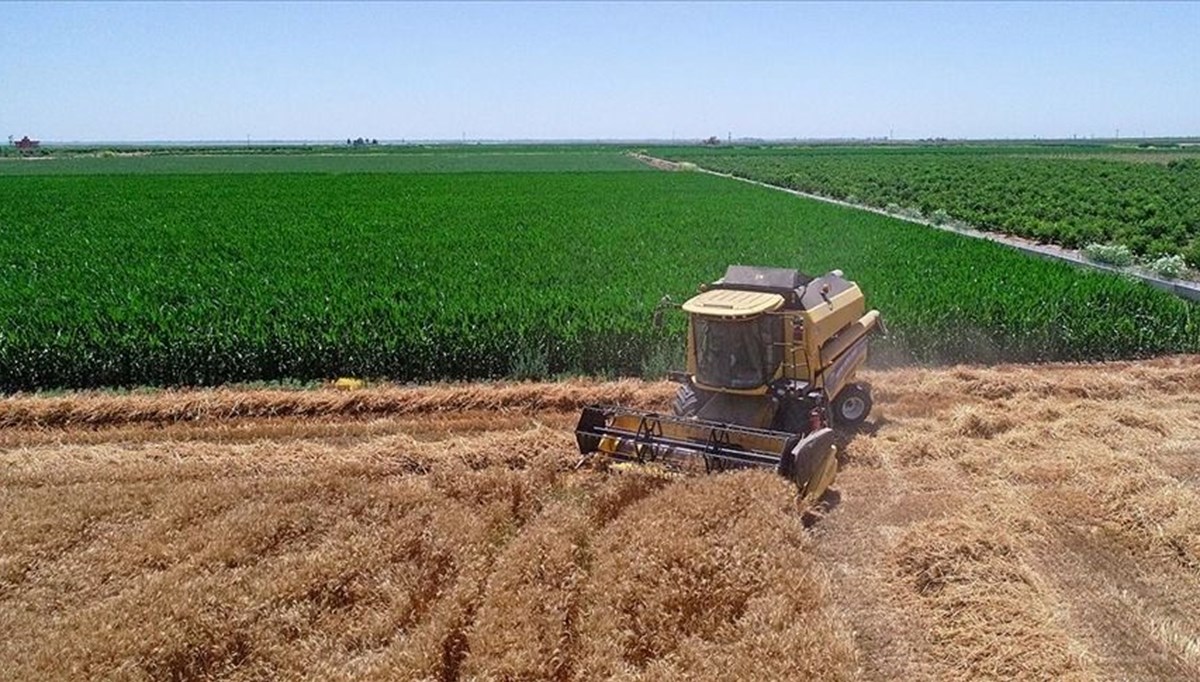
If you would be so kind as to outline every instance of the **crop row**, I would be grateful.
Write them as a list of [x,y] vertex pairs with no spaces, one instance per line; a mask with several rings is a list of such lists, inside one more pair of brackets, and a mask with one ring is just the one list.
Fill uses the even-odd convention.
[[1161,163],[1133,163],[1120,153],[1070,151],[1054,155],[1041,148],[838,148],[679,149],[661,150],[671,158],[693,162],[703,167],[880,208],[891,206],[918,211],[927,217],[959,221],[981,228],[1079,249],[1091,243],[1121,244],[1141,256],[1183,255],[1193,267],[1200,267],[1200,160],[1185,154],[1159,152]]
[[681,299],[734,263],[797,267],[815,273],[838,267],[860,282],[892,332],[877,348],[886,358],[927,362],[1114,358],[1200,350],[1197,308],[1136,283],[1024,257],[993,244],[970,240],[862,212],[808,201],[697,173],[604,173],[157,175],[14,177],[0,184],[0,390],[95,386],[204,384],[259,380],[309,380],[348,375],[418,380],[550,375],[561,373],[632,374],[657,371],[679,360],[684,321],[677,315],[661,330],[650,325],[650,312],[663,293]]

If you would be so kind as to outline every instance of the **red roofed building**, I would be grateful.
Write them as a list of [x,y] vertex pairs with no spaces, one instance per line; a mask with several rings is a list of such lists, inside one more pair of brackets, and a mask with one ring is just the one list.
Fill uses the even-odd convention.
[[40,141],[30,139],[27,135],[14,143],[17,149],[24,151],[32,150],[36,148],[40,145]]

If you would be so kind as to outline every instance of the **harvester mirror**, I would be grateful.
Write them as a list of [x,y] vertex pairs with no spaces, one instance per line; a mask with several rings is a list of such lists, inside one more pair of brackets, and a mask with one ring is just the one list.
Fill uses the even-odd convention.
[[665,295],[657,304],[653,312],[653,325],[658,328],[663,326],[663,315],[664,309],[675,305],[669,296],[670,295]]

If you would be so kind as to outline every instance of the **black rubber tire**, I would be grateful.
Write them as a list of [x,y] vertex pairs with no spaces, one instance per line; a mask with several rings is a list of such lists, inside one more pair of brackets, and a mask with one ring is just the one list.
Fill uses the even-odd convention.
[[854,427],[862,424],[871,411],[872,405],[872,400],[869,390],[861,384],[851,384],[844,387],[834,400],[832,404],[832,412],[835,423],[839,425]]
[[691,384],[681,384],[672,403],[672,411],[674,415],[682,417],[695,417],[702,405],[701,397]]

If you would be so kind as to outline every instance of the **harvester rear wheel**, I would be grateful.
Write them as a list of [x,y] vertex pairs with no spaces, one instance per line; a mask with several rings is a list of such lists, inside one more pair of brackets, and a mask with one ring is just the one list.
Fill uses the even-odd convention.
[[837,396],[832,405],[833,415],[836,423],[847,426],[857,426],[863,423],[870,412],[872,405],[872,401],[870,393],[865,386],[858,384],[849,384]]
[[682,417],[691,417],[696,415],[702,405],[701,397],[692,385],[688,384],[682,384],[678,389],[672,404],[672,410],[674,415]]

